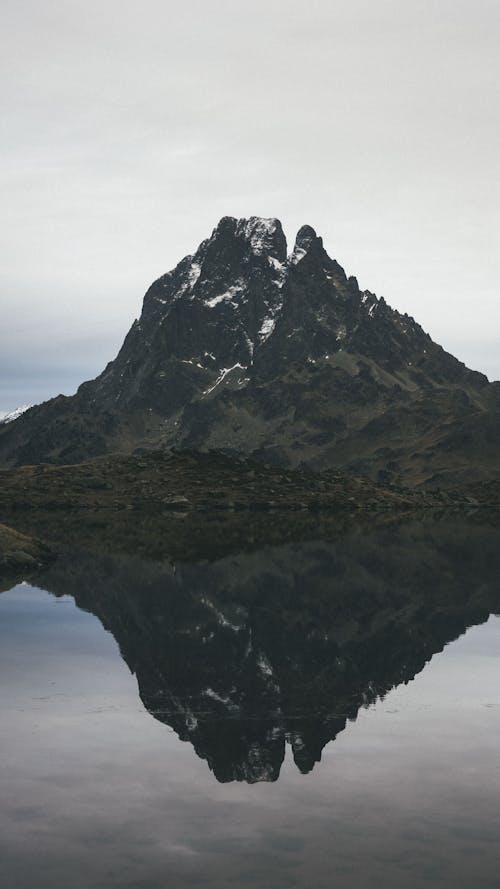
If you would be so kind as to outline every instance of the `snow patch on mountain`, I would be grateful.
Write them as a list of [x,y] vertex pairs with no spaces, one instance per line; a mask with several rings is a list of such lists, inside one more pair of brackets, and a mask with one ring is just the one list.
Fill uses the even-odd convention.
[[238,705],[233,701],[229,695],[225,696],[218,693],[210,687],[209,687],[202,691],[202,695],[211,699],[226,706],[230,710],[234,712],[240,709]]
[[200,276],[201,272],[201,266],[197,261],[193,261],[190,269],[188,273],[188,280],[191,287],[194,285]]
[[290,265],[297,265],[303,258],[307,254],[307,250],[302,247],[295,246],[290,258]]
[[268,262],[271,268],[275,271],[276,275],[276,282],[280,288],[283,286],[286,277],[287,269],[287,262],[282,262],[274,256],[268,256]]
[[203,392],[204,396],[209,394],[214,391],[233,370],[238,369],[245,370],[247,369],[243,364],[237,363],[231,367],[227,368],[222,368],[219,375],[214,385],[208,389]]
[[211,309],[223,302],[232,302],[235,296],[245,290],[243,285],[240,281],[229,287],[226,291],[211,298],[203,301],[205,306]]
[[235,632],[240,632],[243,628],[243,624],[237,624],[226,618],[226,617],[208,597],[202,596],[201,599],[201,603],[211,610],[216,617],[220,626],[231,629]]
[[248,335],[246,331],[242,331],[248,348],[250,358],[250,362],[252,365],[253,361],[254,349],[255,347],[253,342]]
[[283,307],[283,302],[281,301],[274,306],[270,306],[266,303],[267,314],[263,318],[258,334],[260,344],[266,342],[274,331],[276,324],[277,318]]
[[33,406],[32,404],[27,404],[18,407],[12,411],[0,412],[0,424],[6,424],[14,421],[18,419],[19,417]]
[[261,327],[259,331],[259,338],[261,343],[265,342],[270,336],[273,332],[275,328],[276,322],[275,318],[271,316],[266,316],[263,321]]
[[261,652],[257,659],[257,666],[262,674],[266,676],[273,676],[273,670],[269,661],[265,655]]

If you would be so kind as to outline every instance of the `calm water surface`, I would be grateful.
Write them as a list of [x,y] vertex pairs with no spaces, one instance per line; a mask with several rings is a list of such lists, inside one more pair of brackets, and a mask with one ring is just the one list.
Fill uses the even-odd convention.
[[415,525],[395,529],[353,531],[333,540],[233,551],[213,560],[150,560],[72,549],[33,584],[21,583],[0,595],[0,864],[2,889],[104,889],[127,886],[134,889],[255,887],[259,889],[355,887],[499,887],[500,839],[500,554],[498,530],[485,524]]

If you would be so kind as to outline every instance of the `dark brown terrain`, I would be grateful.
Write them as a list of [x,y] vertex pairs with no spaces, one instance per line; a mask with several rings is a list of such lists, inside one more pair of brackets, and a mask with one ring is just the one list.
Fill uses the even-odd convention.
[[473,492],[459,490],[445,491],[411,490],[393,485],[381,485],[364,478],[332,471],[316,473],[306,470],[286,470],[248,460],[230,458],[220,453],[174,452],[165,450],[145,453],[138,456],[113,456],[98,458],[79,464],[61,466],[39,465],[0,470],[0,509],[3,513],[18,510],[61,510],[104,509],[164,512],[205,511],[264,511],[274,510],[309,511],[431,508],[449,506],[476,506],[496,501],[488,498],[491,485],[482,485],[480,502]]
[[3,524],[0,524],[0,592],[4,581],[8,589],[17,579],[21,579],[40,568],[46,566],[54,556],[52,550],[38,539],[19,532]]

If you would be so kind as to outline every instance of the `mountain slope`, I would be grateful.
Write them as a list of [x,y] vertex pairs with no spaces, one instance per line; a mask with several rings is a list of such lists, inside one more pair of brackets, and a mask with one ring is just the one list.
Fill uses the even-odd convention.
[[290,256],[279,220],[253,217],[248,220],[225,217],[198,250],[153,284],[146,293],[140,319],[133,324],[116,359],[94,381],[83,384],[72,398],[61,396],[31,410],[0,431],[0,460],[7,465],[37,462],[73,462],[108,452],[174,446],[251,454],[263,460],[289,466],[305,464],[318,469],[337,465],[383,479],[397,478],[410,483],[471,479],[470,438],[478,439],[481,462],[471,468],[473,477],[482,478],[494,474],[500,451],[496,443],[500,429],[500,388],[443,351],[411,317],[399,313],[368,291],[363,291],[324,250],[322,241],[308,225],[301,228]]

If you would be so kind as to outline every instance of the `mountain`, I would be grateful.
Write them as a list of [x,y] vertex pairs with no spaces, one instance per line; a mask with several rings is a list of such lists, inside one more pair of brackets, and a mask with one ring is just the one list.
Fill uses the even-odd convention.
[[72,595],[79,607],[96,615],[117,642],[122,657],[136,677],[141,701],[154,718],[168,725],[204,759],[219,781],[273,781],[278,778],[288,742],[297,768],[307,774],[321,759],[322,751],[360,711],[398,685],[411,681],[434,655],[473,624],[481,623],[500,609],[498,527],[449,517],[444,522],[423,521],[337,530],[331,542],[313,540],[232,552],[230,544],[217,558],[192,559],[187,551],[174,561],[159,557],[152,561],[134,555],[135,517],[129,520],[127,555],[102,551],[102,531],[94,528],[94,544],[86,537],[87,548],[70,548],[35,579],[36,584],[56,595]]
[[362,290],[326,252],[321,239],[309,225],[300,228],[291,254],[278,219],[224,217],[207,240],[173,269],[153,283],[145,295],[140,319],[134,322],[115,360],[95,379],[82,385],[74,397],[59,397],[25,412],[18,420],[0,428],[0,461],[5,465],[45,462],[69,463],[106,453],[168,447],[222,450],[289,467],[304,465],[317,470],[335,466],[383,481],[396,480],[412,484],[442,484],[494,477],[500,454],[500,385],[473,371],[438,346],[413,318],[393,310],[383,298]]

